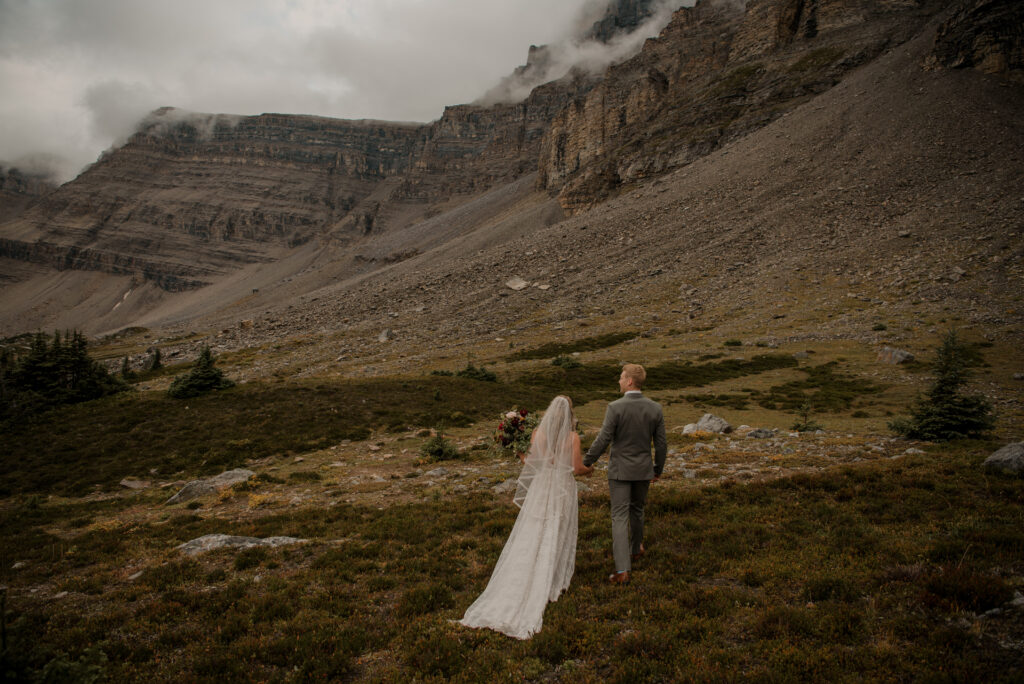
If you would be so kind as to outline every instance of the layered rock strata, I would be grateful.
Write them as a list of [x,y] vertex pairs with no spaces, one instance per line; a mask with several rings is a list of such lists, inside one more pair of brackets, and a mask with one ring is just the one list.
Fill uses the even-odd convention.
[[905,41],[947,3],[898,0],[871,3],[864,0],[752,0],[744,5],[723,0],[702,0],[693,7],[679,9],[659,37],[648,41],[639,55],[608,70],[599,85],[571,104],[554,120],[541,148],[540,185],[558,196],[565,210],[576,213],[600,203],[622,184],[682,166],[773,121],[808,98],[835,85],[847,72],[877,56],[887,47]]

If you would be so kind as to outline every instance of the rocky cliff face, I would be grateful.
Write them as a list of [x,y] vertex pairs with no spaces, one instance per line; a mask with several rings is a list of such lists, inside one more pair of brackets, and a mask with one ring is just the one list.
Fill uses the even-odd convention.
[[581,38],[590,39],[606,42],[612,40],[615,36],[625,32],[629,32],[636,28],[645,20],[653,16],[658,8],[666,3],[657,0],[616,0],[610,3],[603,17],[596,22]]
[[1019,81],[1024,79],[1024,4],[1016,0],[969,0],[964,2],[955,14],[941,26],[937,34],[933,51],[925,63],[932,68],[975,68],[986,73],[1005,75]]
[[17,216],[32,202],[57,188],[47,177],[25,173],[17,168],[5,168],[0,165],[0,222],[11,220]]
[[247,117],[186,114],[169,108],[155,112],[127,144],[107,154],[77,179],[42,199],[3,226],[0,256],[49,265],[62,270],[73,268],[132,275],[171,290],[198,288],[242,266],[274,260],[279,251],[314,240],[350,243],[371,232],[388,229],[388,223],[416,213],[408,208],[443,201],[457,195],[468,195],[534,171],[540,142],[549,120],[566,104],[575,85],[569,81],[539,89],[519,105],[449,107],[433,124],[405,124],[269,114]]
[[605,200],[619,185],[682,166],[778,118],[810,96],[830,88],[848,71],[877,56],[882,50],[913,35],[944,3],[921,3],[910,0],[871,2],[863,0],[752,0],[744,5],[723,0],[702,0],[693,7],[679,9],[658,39],[648,41],[639,55],[608,70],[600,84],[561,113],[553,122],[541,150],[540,184],[557,195],[566,211],[578,212]]
[[47,263],[59,269],[78,268],[133,274],[172,289],[200,286],[238,266],[271,260],[273,248],[299,244],[312,238],[317,231],[340,220],[382,179],[407,170],[424,137],[422,126],[341,121],[321,118],[273,115],[240,118],[185,114],[169,109],[156,112],[126,145],[109,153],[79,177],[34,204],[15,221],[5,225],[0,255]]
[[[406,124],[270,114],[251,117],[193,114],[167,108],[154,112],[126,144],[106,155],[78,178],[23,211],[8,215],[0,233],[0,256],[62,269],[84,269],[134,276],[173,291],[202,287],[243,266],[274,261],[283,251],[312,241],[349,247],[370,234],[398,229],[432,214],[434,206],[467,197],[536,171],[542,141],[551,121],[572,99],[583,97],[598,79],[578,72],[531,89],[528,96],[515,103],[452,106],[431,124]],[[655,0],[617,0],[590,33],[591,40],[603,40],[633,28],[652,13]],[[533,49],[530,60],[541,59],[542,49]]]

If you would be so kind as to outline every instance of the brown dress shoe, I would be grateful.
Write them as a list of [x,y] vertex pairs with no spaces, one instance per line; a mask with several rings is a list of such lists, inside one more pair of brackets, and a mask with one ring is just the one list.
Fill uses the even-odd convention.
[[622,584],[624,585],[630,582],[630,571],[625,571],[620,573],[614,573],[609,576],[608,581],[613,584]]
[[631,556],[632,561],[636,561],[645,555],[645,547],[641,544],[639,551]]

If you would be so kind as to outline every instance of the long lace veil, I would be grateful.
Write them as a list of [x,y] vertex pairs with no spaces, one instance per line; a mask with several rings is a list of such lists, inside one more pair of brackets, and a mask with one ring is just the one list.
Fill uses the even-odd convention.
[[570,404],[565,396],[557,396],[552,401],[535,431],[533,439],[517,483],[517,489],[513,499],[514,503],[522,509],[530,488],[544,485],[546,497],[576,496],[575,482],[572,477],[573,467],[573,416]]

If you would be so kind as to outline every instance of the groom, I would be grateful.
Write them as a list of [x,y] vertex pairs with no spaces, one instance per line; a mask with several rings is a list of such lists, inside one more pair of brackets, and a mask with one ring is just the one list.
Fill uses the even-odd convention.
[[[611,443],[608,471],[612,518],[613,550],[616,572],[608,578],[611,583],[624,584],[630,581],[631,562],[645,553],[642,543],[645,503],[650,482],[659,480],[665,464],[667,445],[663,413],[660,405],[642,395],[641,389],[646,377],[644,367],[634,364],[626,364],[623,369],[618,382],[624,396],[608,405],[601,431],[585,456],[584,465],[592,466]],[[654,462],[651,457],[652,441],[654,445]]]

